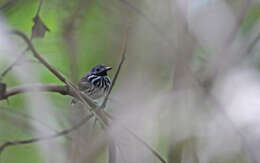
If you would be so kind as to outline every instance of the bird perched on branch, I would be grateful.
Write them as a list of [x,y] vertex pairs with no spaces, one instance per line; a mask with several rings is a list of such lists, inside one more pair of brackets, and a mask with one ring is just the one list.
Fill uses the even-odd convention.
[[[97,65],[92,68],[85,76],[81,78],[78,84],[79,89],[88,95],[91,99],[96,100],[97,100],[107,95],[108,92],[111,85],[110,79],[109,78],[107,74],[107,71],[111,70],[112,68],[108,66],[101,64],[102,65]],[[79,100],[73,99],[72,102],[72,104],[78,101]]]

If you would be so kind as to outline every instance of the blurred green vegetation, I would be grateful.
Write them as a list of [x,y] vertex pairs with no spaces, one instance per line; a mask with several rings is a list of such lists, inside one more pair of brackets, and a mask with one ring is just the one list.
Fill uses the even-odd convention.
[[[116,50],[110,49],[113,47],[111,41],[111,31],[115,30],[113,25],[116,24],[119,18],[118,14],[111,14],[109,18],[107,16],[105,12],[108,12],[100,5],[100,1],[92,1],[80,15],[78,18],[75,28],[75,39],[77,43],[77,50],[78,64],[73,66],[78,67],[78,75],[81,76],[85,74],[93,65],[102,63],[110,65],[117,65],[117,60],[113,59],[114,55],[110,53]],[[63,0],[45,0],[39,13],[41,18],[50,31],[46,33],[44,38],[35,38],[33,42],[38,52],[53,66],[59,71],[69,78],[70,78],[70,60],[67,46],[63,39],[64,22],[75,12],[78,0]],[[29,36],[31,35],[33,20],[40,2],[36,0],[17,0],[14,4],[6,8],[2,11],[5,19],[10,27],[24,32]],[[0,163],[39,163],[44,162],[34,144],[33,144],[16,147],[11,147],[6,149],[0,157]],[[0,119],[0,143],[2,143],[8,139],[22,139],[29,138],[31,135],[29,131],[22,128],[18,128],[3,119]],[[250,9],[248,14],[241,28],[242,33],[247,34],[259,20],[260,16],[260,5],[257,5]],[[33,63],[41,72],[37,72],[40,82],[49,83],[62,83],[39,63]],[[1,104],[10,106],[16,110],[23,112],[27,111],[23,95],[18,95],[9,99],[9,102],[5,101],[1,101]],[[61,96],[57,94],[48,94],[48,96],[57,107],[64,111],[70,103],[70,97],[65,96]],[[16,78],[11,72],[4,78],[4,82],[8,83],[8,87],[16,86],[19,83]],[[163,151],[162,153],[167,153],[167,138],[163,138],[161,142],[158,143],[159,151]],[[102,162],[107,159],[105,153],[99,158],[101,163]],[[7,65],[1,61],[0,67],[1,71]],[[0,0],[0,5],[5,3],[9,0]],[[29,52],[27,58],[34,59]],[[203,56],[201,56],[200,60],[204,60]],[[22,53],[24,49],[20,49]]]
[[[77,18],[77,22],[75,28],[75,39],[77,43],[77,47],[78,64],[76,65],[80,76],[84,75],[93,65],[101,63],[108,64],[110,65],[112,62],[107,60],[110,47],[108,35],[111,29],[110,23],[104,23],[105,17],[103,10],[96,2],[90,2],[83,13]],[[65,21],[70,17],[76,9],[75,8],[79,0],[71,1],[67,0],[63,1],[55,0],[44,0],[39,14],[41,18],[50,31],[46,33],[44,38],[36,38],[32,40],[38,52],[53,66],[59,71],[69,78],[70,78],[70,58],[69,58],[67,46],[63,39],[63,33]],[[36,0],[19,0],[8,7],[3,9],[3,14],[10,28],[18,29],[24,32],[29,36],[31,35],[32,27],[34,23],[33,19],[37,11],[40,2]],[[43,161],[34,144],[24,146],[7,148],[0,157],[0,162],[7,163],[39,163]],[[5,140],[18,140],[28,138],[31,136],[29,131],[25,129],[20,129],[9,123],[2,118],[0,121],[1,137],[0,141],[1,145]],[[50,83],[62,83],[39,63],[32,63],[41,72],[36,72],[39,78],[39,82]],[[1,104],[10,106],[16,110],[22,112],[26,112],[26,106],[24,103],[24,95],[19,95],[15,97],[11,97],[8,101],[2,101]],[[49,94],[48,97],[60,108],[66,109],[68,104],[70,104],[70,97],[65,96],[61,96],[57,94]],[[10,87],[17,85],[19,83],[13,73],[9,73],[3,80]],[[8,65],[4,63],[1,63],[1,70]],[[27,53],[29,59],[34,60],[30,53]],[[0,5],[5,3],[8,1],[0,0]],[[26,47],[20,48],[21,53]]]

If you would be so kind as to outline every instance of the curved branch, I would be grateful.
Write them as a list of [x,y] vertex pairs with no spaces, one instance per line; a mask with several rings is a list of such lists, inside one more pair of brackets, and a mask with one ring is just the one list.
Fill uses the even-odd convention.
[[75,130],[76,130],[86,123],[87,121],[93,117],[93,114],[89,115],[83,119],[77,124],[73,126],[72,127],[61,131],[49,136],[38,137],[25,140],[11,141],[6,142],[0,146],[0,155],[6,147],[17,145],[21,145],[33,143],[41,141],[48,140],[62,136],[64,136],[70,133]]
[[8,88],[4,95],[0,100],[3,100],[15,95],[20,94],[31,92],[53,92],[58,93],[64,95],[68,95],[73,96],[73,94],[69,88],[67,86],[63,85],[53,84],[48,84],[39,83],[35,84],[30,84],[15,87],[11,88]]

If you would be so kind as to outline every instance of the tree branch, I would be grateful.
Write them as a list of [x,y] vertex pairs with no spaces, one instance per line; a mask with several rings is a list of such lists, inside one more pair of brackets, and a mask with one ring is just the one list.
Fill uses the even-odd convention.
[[42,6],[43,0],[38,0],[40,1],[39,4],[36,14],[36,16],[38,16]]
[[135,11],[137,14],[138,15],[148,22],[154,30],[156,32],[157,32],[162,39],[164,41],[169,45],[171,45],[172,39],[163,31],[159,28],[158,24],[154,23],[152,19],[148,18],[150,17],[148,16],[140,9],[134,5],[132,4],[127,0],[118,0],[129,8]]
[[37,59],[50,71],[61,81],[65,83],[67,82],[66,78],[61,74],[53,68],[52,67],[47,61],[40,56],[32,44],[31,40],[23,33],[20,31],[16,30],[12,30],[11,33],[19,36],[27,43],[28,47],[32,52],[35,58]]
[[53,84],[48,84],[39,83],[35,84],[30,84],[15,87],[7,89],[7,90],[2,98],[0,98],[0,100],[3,100],[15,95],[24,93],[33,92],[55,92],[64,95],[68,95],[73,96],[73,94],[69,88],[67,86],[63,85]]
[[1,106],[0,107],[0,112],[7,112],[8,114],[12,114],[12,116],[17,117],[23,118],[24,120],[28,120],[28,119],[36,122],[45,127],[46,127],[51,130],[55,132],[59,132],[57,130],[45,122],[43,121],[41,121],[35,118],[34,117],[27,114],[25,114],[14,109],[9,107]]
[[[141,138],[138,136],[132,131],[126,127],[120,124],[120,127],[125,130],[131,135],[139,142],[145,147],[156,157],[163,163],[167,163],[167,161],[154,149]],[[109,119],[114,120],[116,119],[111,115],[108,113],[104,111],[105,114]]]
[[75,9],[73,9],[73,12],[67,17],[63,23],[62,35],[64,43],[65,43],[68,57],[69,59],[70,73],[71,81],[74,83],[76,83],[78,79],[78,56],[79,50],[78,45],[78,41],[75,36],[76,32],[75,33],[76,26],[79,22],[82,23],[81,20],[81,16],[82,12],[86,12],[91,5],[92,1],[93,0],[78,0]]
[[138,141],[142,144],[155,156],[163,163],[167,163],[167,161],[154,149],[142,139],[129,129],[125,127],[123,128]]
[[114,86],[118,77],[120,71],[123,64],[125,60],[127,48],[128,33],[129,31],[130,25],[128,25],[126,29],[124,39],[122,45],[121,60],[119,64],[116,72],[113,78],[111,86],[107,94],[104,99],[103,103],[101,104],[101,108],[105,108],[107,101]]
[[255,46],[258,42],[260,39],[260,34],[258,34],[256,38],[255,36],[255,38],[249,45],[247,49],[247,55],[250,55],[252,52]]
[[26,48],[16,59],[13,63],[12,63],[1,73],[0,78],[0,82],[6,74],[10,71],[11,71],[14,66],[18,64],[25,55],[29,48]]
[[86,123],[87,121],[93,117],[93,114],[89,115],[83,119],[77,124],[68,129],[63,130],[52,135],[48,136],[39,137],[23,140],[14,141],[10,141],[6,142],[0,146],[0,155],[6,147],[20,145],[28,144],[42,141],[47,140],[48,140],[59,137],[60,136],[64,136],[76,130]]
[[[51,72],[61,81],[67,85],[73,94],[74,97],[76,97],[86,105],[84,106],[89,106],[93,108],[97,108],[98,107],[96,103],[86,95],[84,93],[80,92],[80,90],[70,82],[60,73],[53,68],[45,59],[41,57],[34,47],[31,41],[23,32],[16,30],[12,30],[11,33],[12,34],[18,35],[20,37],[27,43],[28,47],[32,52],[34,57],[39,60],[40,64],[41,63]],[[91,109],[90,110],[91,112]]]

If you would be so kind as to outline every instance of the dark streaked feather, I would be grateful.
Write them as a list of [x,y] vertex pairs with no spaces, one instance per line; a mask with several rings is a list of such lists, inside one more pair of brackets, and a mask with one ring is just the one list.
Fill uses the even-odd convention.
[[[79,89],[85,93],[91,98],[95,100],[96,99],[103,97],[107,94],[110,86],[111,85],[109,77],[107,76],[107,72],[105,72],[111,69],[112,68],[106,69],[107,67],[103,65],[99,65],[94,67],[93,67],[91,71],[89,72],[82,78],[81,79],[78,84]],[[72,103],[73,102],[74,103],[78,100],[73,99]]]
[[87,74],[87,76],[82,78],[79,83],[78,85],[80,90],[83,91],[88,94],[91,98],[96,99],[101,97],[107,94],[108,90],[108,89],[110,86],[111,85],[110,80],[108,76],[104,76],[90,75],[88,76]]

